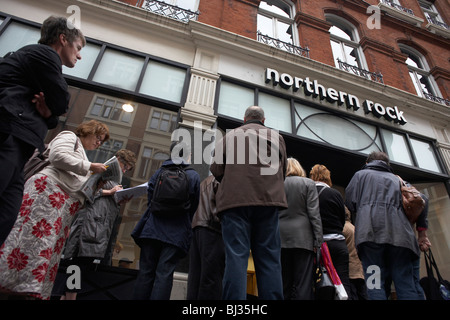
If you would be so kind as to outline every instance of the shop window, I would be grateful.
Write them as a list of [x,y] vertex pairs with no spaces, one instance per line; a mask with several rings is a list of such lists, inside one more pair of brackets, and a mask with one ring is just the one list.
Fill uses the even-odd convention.
[[243,120],[245,111],[248,107],[254,105],[255,101],[255,97],[254,90],[249,88],[223,81],[222,80],[220,87],[220,92],[218,104],[218,113],[227,116],[241,120]]
[[1,34],[0,39],[0,57],[4,57],[8,52],[13,52],[27,45],[36,44],[40,38],[40,29],[30,26],[14,22],[11,22],[6,28],[6,30]]
[[257,28],[259,33],[265,36],[285,42],[293,45],[297,45],[297,42],[295,34],[296,31],[294,19],[294,10],[291,4],[286,1],[276,0],[268,0],[264,1],[261,1],[259,6],[257,18]]
[[295,116],[296,134],[302,137],[318,141],[334,146],[344,148],[348,150],[361,152],[367,154],[373,151],[382,151],[381,142],[375,126],[342,117],[297,103],[295,103]]
[[181,68],[149,60],[139,92],[148,95],[158,98],[178,103],[180,104],[186,77],[186,70]]
[[391,161],[402,163],[408,165],[413,165],[412,159],[407,144],[406,136],[402,134],[396,133],[385,129],[381,129],[384,141],[386,147],[386,151]]
[[399,44],[401,52],[408,55],[408,57],[405,62],[408,67],[410,77],[414,85],[417,95],[431,100],[435,100],[434,97],[441,97],[440,93],[431,74],[430,73],[428,64],[424,56],[419,52],[413,48],[402,44]]
[[[427,235],[432,245],[432,250],[442,278],[446,279],[450,279],[450,243],[449,239],[450,231],[450,200],[447,189],[444,183],[440,182],[413,184],[416,188],[430,199],[428,210],[428,226]],[[427,271],[424,260],[424,256],[422,253],[421,257],[420,278],[427,277]]]
[[[93,100],[91,108],[90,115],[98,117],[100,121],[106,119],[115,121],[119,122],[130,123],[132,115],[132,113],[124,111],[122,107],[126,102],[121,100],[117,100],[113,98],[104,96],[97,96]],[[136,109],[135,105],[132,106]]]
[[89,76],[95,62],[100,51],[101,47],[98,45],[87,43],[86,44],[81,51],[82,60],[78,60],[74,68],[69,68],[63,65],[63,73],[67,75],[78,77],[86,80]]
[[144,58],[137,56],[110,49],[106,49],[103,55],[100,63],[93,78],[93,81],[112,86],[132,91],[136,90],[137,85],[144,62]]
[[165,111],[158,109],[154,109],[150,120],[149,128],[152,129],[170,133],[174,131],[176,129],[178,117],[176,113],[173,113]]
[[292,132],[290,100],[285,99],[264,93],[258,93],[258,105],[263,108],[266,120],[265,121],[265,125],[270,128],[290,133]]
[[432,144],[428,142],[415,139],[411,137],[410,141],[419,167],[425,169],[436,172],[442,172],[438,163],[436,155]]
[[363,69],[367,69],[363,53],[359,43],[359,36],[357,30],[352,24],[340,17],[329,14],[326,17],[327,21],[333,25],[329,30],[330,34],[330,41],[336,68],[343,68],[341,63],[339,63],[340,61],[348,65]]

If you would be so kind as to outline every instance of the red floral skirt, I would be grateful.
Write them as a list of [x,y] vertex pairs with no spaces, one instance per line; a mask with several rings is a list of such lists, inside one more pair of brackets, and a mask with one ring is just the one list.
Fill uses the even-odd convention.
[[0,288],[10,292],[29,295],[42,299],[49,299],[57,272],[62,250],[66,239],[69,233],[69,228],[75,214],[80,209],[80,202],[71,197],[47,176],[42,174],[36,174],[25,182],[23,200],[19,214],[14,226],[8,237],[0,249]]

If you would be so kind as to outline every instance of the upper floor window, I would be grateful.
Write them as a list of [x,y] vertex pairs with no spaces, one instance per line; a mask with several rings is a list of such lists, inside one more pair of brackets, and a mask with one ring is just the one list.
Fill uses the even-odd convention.
[[180,8],[187,9],[187,10],[196,11],[198,5],[197,0],[160,0],[158,1],[164,2],[171,5],[176,6]]
[[437,25],[446,29],[449,29],[449,27],[444,21],[437,10],[433,3],[429,2],[430,1],[419,0],[419,3],[429,23],[431,23],[435,25]]
[[364,69],[365,65],[363,58],[363,54],[359,44],[359,37],[355,27],[353,25],[341,18],[333,15],[327,15],[327,21],[333,25],[329,30],[330,34],[330,41],[335,62],[336,67],[339,67],[339,60],[353,66]]
[[264,35],[291,44],[296,45],[295,27],[294,18],[294,10],[291,4],[289,4],[285,1],[279,0],[266,0],[260,2],[257,18],[257,27],[259,32]]
[[400,45],[401,52],[408,55],[408,57],[405,61],[408,67],[410,76],[416,90],[418,96],[427,98],[431,98],[431,96],[440,96],[437,87],[431,74],[430,73],[428,64],[424,56],[419,52],[413,48],[409,47],[405,45]]

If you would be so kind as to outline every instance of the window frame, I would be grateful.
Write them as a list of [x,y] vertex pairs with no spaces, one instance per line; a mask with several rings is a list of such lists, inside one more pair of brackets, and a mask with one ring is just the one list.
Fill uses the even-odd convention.
[[[290,25],[291,31],[291,40],[293,40],[289,43],[295,46],[300,46],[299,42],[299,38],[297,28],[294,17],[295,17],[295,8],[292,3],[286,1],[280,0],[267,0],[263,2],[269,3],[280,8],[277,4],[283,4],[289,7],[289,18],[276,13],[265,9],[258,6],[257,15],[257,20],[260,15],[264,17],[268,18],[272,20],[272,35],[265,35],[271,37],[280,41],[287,42],[279,38],[279,32],[277,24],[278,21]],[[259,32],[259,27],[257,24],[257,28]]]
[[331,44],[332,41],[337,42],[341,50],[341,52],[346,59],[346,61],[342,61],[351,65],[347,60],[347,55],[345,49],[345,45],[354,49],[357,53],[357,58],[355,58],[357,61],[357,67],[364,70],[368,70],[368,66],[365,57],[364,53],[360,44],[360,39],[358,31],[356,27],[350,22],[344,18],[333,14],[326,14],[325,17],[327,22],[333,26],[339,28],[347,34],[346,30],[350,32],[352,36],[348,35],[354,40],[349,40],[334,34],[329,31],[330,35],[330,44],[332,48],[333,57],[334,61],[336,67],[339,68],[339,64],[337,60],[336,55]]
[[[429,94],[443,98],[433,76],[431,74],[429,65],[425,56],[417,50],[405,44],[399,43],[398,45],[402,53],[407,55],[411,60],[416,61],[410,58],[412,56],[422,64],[423,68],[413,66],[409,64],[405,61],[407,67],[410,75],[414,75],[414,79],[410,76],[417,94],[419,97],[426,98],[418,75],[420,75],[427,78],[430,87],[429,89],[433,92],[428,92]],[[418,90],[419,87],[422,90]]]

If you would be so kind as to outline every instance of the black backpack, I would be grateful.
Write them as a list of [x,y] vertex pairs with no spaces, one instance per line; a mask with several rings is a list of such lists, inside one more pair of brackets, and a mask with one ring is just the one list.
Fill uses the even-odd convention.
[[154,215],[171,217],[186,214],[190,207],[189,185],[189,181],[186,170],[194,170],[191,168],[183,167],[180,165],[172,165],[161,167],[161,171],[157,178],[151,202],[151,211]]

